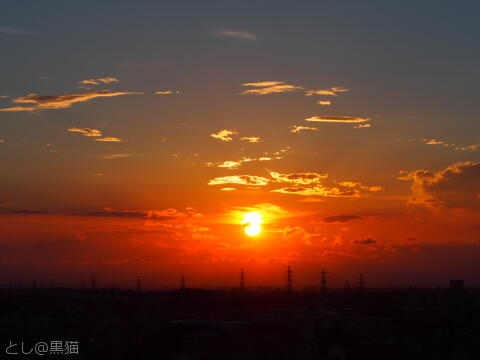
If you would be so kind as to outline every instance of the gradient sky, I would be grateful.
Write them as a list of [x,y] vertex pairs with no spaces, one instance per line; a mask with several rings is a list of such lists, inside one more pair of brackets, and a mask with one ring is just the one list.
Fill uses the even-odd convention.
[[[0,282],[42,280],[77,285],[94,273],[99,283],[129,286],[141,275],[149,287],[176,286],[183,272],[191,286],[236,285],[240,268],[246,269],[248,285],[281,286],[287,263],[294,267],[298,286],[315,285],[321,268],[329,270],[332,287],[365,272],[370,286],[443,284],[455,276],[476,284],[480,257],[480,133],[478,99],[480,51],[478,44],[480,4],[476,1],[140,1],[3,1],[0,16]],[[258,210],[265,218],[261,235],[249,238],[243,231],[242,213]]]

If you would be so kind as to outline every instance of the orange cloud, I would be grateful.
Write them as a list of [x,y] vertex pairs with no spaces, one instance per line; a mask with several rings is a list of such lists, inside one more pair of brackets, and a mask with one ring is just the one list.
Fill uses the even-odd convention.
[[211,137],[222,141],[228,142],[233,140],[233,135],[237,135],[239,133],[235,130],[231,130],[225,129],[218,132],[219,133],[214,133],[210,134]]
[[311,122],[318,122],[337,123],[361,123],[370,121],[370,118],[355,117],[347,116],[313,116],[304,120]]
[[318,104],[324,106],[329,106],[331,105],[331,101],[326,101],[321,100],[317,101]]
[[307,96],[318,95],[333,96],[337,96],[337,93],[349,92],[351,90],[341,87],[339,87],[335,86],[337,87],[332,87],[327,89],[313,90],[308,90],[305,92]]
[[250,143],[257,143],[261,141],[261,138],[259,137],[241,137],[240,140],[242,141],[246,141]]
[[278,93],[283,93],[301,90],[305,89],[301,86],[292,85],[279,81],[263,81],[265,82],[249,83],[242,84],[242,86],[254,87],[254,89],[249,89],[242,92],[241,94],[252,95],[264,95]]
[[80,81],[79,80],[79,84],[88,85],[93,85],[95,86],[103,83],[104,84],[117,83],[120,81],[116,78],[112,77],[107,77],[103,78],[93,78]]
[[264,177],[259,176],[247,175],[238,175],[234,176],[230,176],[218,177],[213,179],[208,182],[208,185],[214,185],[235,184],[243,185],[260,186],[264,186],[268,184],[270,180]]
[[270,176],[278,182],[285,182],[302,185],[311,184],[317,182],[321,179],[324,179],[328,177],[328,174],[310,173],[301,173],[283,174],[275,172],[270,172]]
[[156,90],[154,94],[159,95],[167,95],[176,94],[180,94],[180,91],[178,90],[174,91],[170,90],[158,90],[157,92]]
[[76,103],[89,101],[96,98],[121,96],[126,95],[143,94],[139,92],[114,92],[107,90],[102,91],[97,91],[63,95],[43,96],[35,94],[31,94],[21,97],[12,100],[12,103],[19,104],[35,104],[30,106],[21,106],[6,108],[0,108],[0,111],[32,111],[48,109],[57,109],[68,108]]
[[66,129],[71,132],[76,132],[80,133],[84,136],[91,137],[97,137],[102,136],[102,134],[100,130],[87,128],[79,128],[76,127],[72,128]]
[[107,142],[123,142],[123,140],[119,138],[115,137],[105,137],[103,138],[99,138],[95,139],[96,141]]
[[360,124],[353,127],[353,128],[357,129],[364,128],[368,128],[372,126],[372,125],[368,123],[366,124]]
[[294,133],[298,133],[304,130],[318,131],[318,128],[306,126],[296,125],[295,125],[291,127],[290,132]]

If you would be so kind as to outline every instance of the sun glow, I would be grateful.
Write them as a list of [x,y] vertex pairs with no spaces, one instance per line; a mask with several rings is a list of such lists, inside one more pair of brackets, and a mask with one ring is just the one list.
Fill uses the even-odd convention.
[[249,212],[243,214],[243,219],[241,223],[241,224],[245,224],[244,230],[247,235],[250,236],[256,236],[260,234],[261,232],[261,225],[263,222],[263,215],[258,212]]

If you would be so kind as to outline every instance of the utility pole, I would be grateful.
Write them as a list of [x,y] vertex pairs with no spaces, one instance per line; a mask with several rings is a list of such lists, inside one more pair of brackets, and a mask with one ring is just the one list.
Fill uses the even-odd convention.
[[320,291],[323,295],[327,293],[327,273],[324,268],[323,270],[322,268],[321,274],[321,278]]
[[245,290],[245,271],[242,269],[241,268],[240,275],[240,288],[241,290]]
[[293,291],[293,272],[290,265],[288,265],[287,272],[287,276],[286,283],[287,281],[286,287],[287,285],[287,291],[288,293],[292,293]]

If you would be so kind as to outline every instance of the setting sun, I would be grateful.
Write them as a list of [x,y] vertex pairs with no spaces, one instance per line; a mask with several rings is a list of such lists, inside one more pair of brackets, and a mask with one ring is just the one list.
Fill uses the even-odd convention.
[[263,222],[262,216],[260,213],[256,212],[251,212],[243,214],[243,219],[241,223],[246,225],[244,228],[245,233],[249,236],[256,236],[260,234],[261,232],[261,225]]

